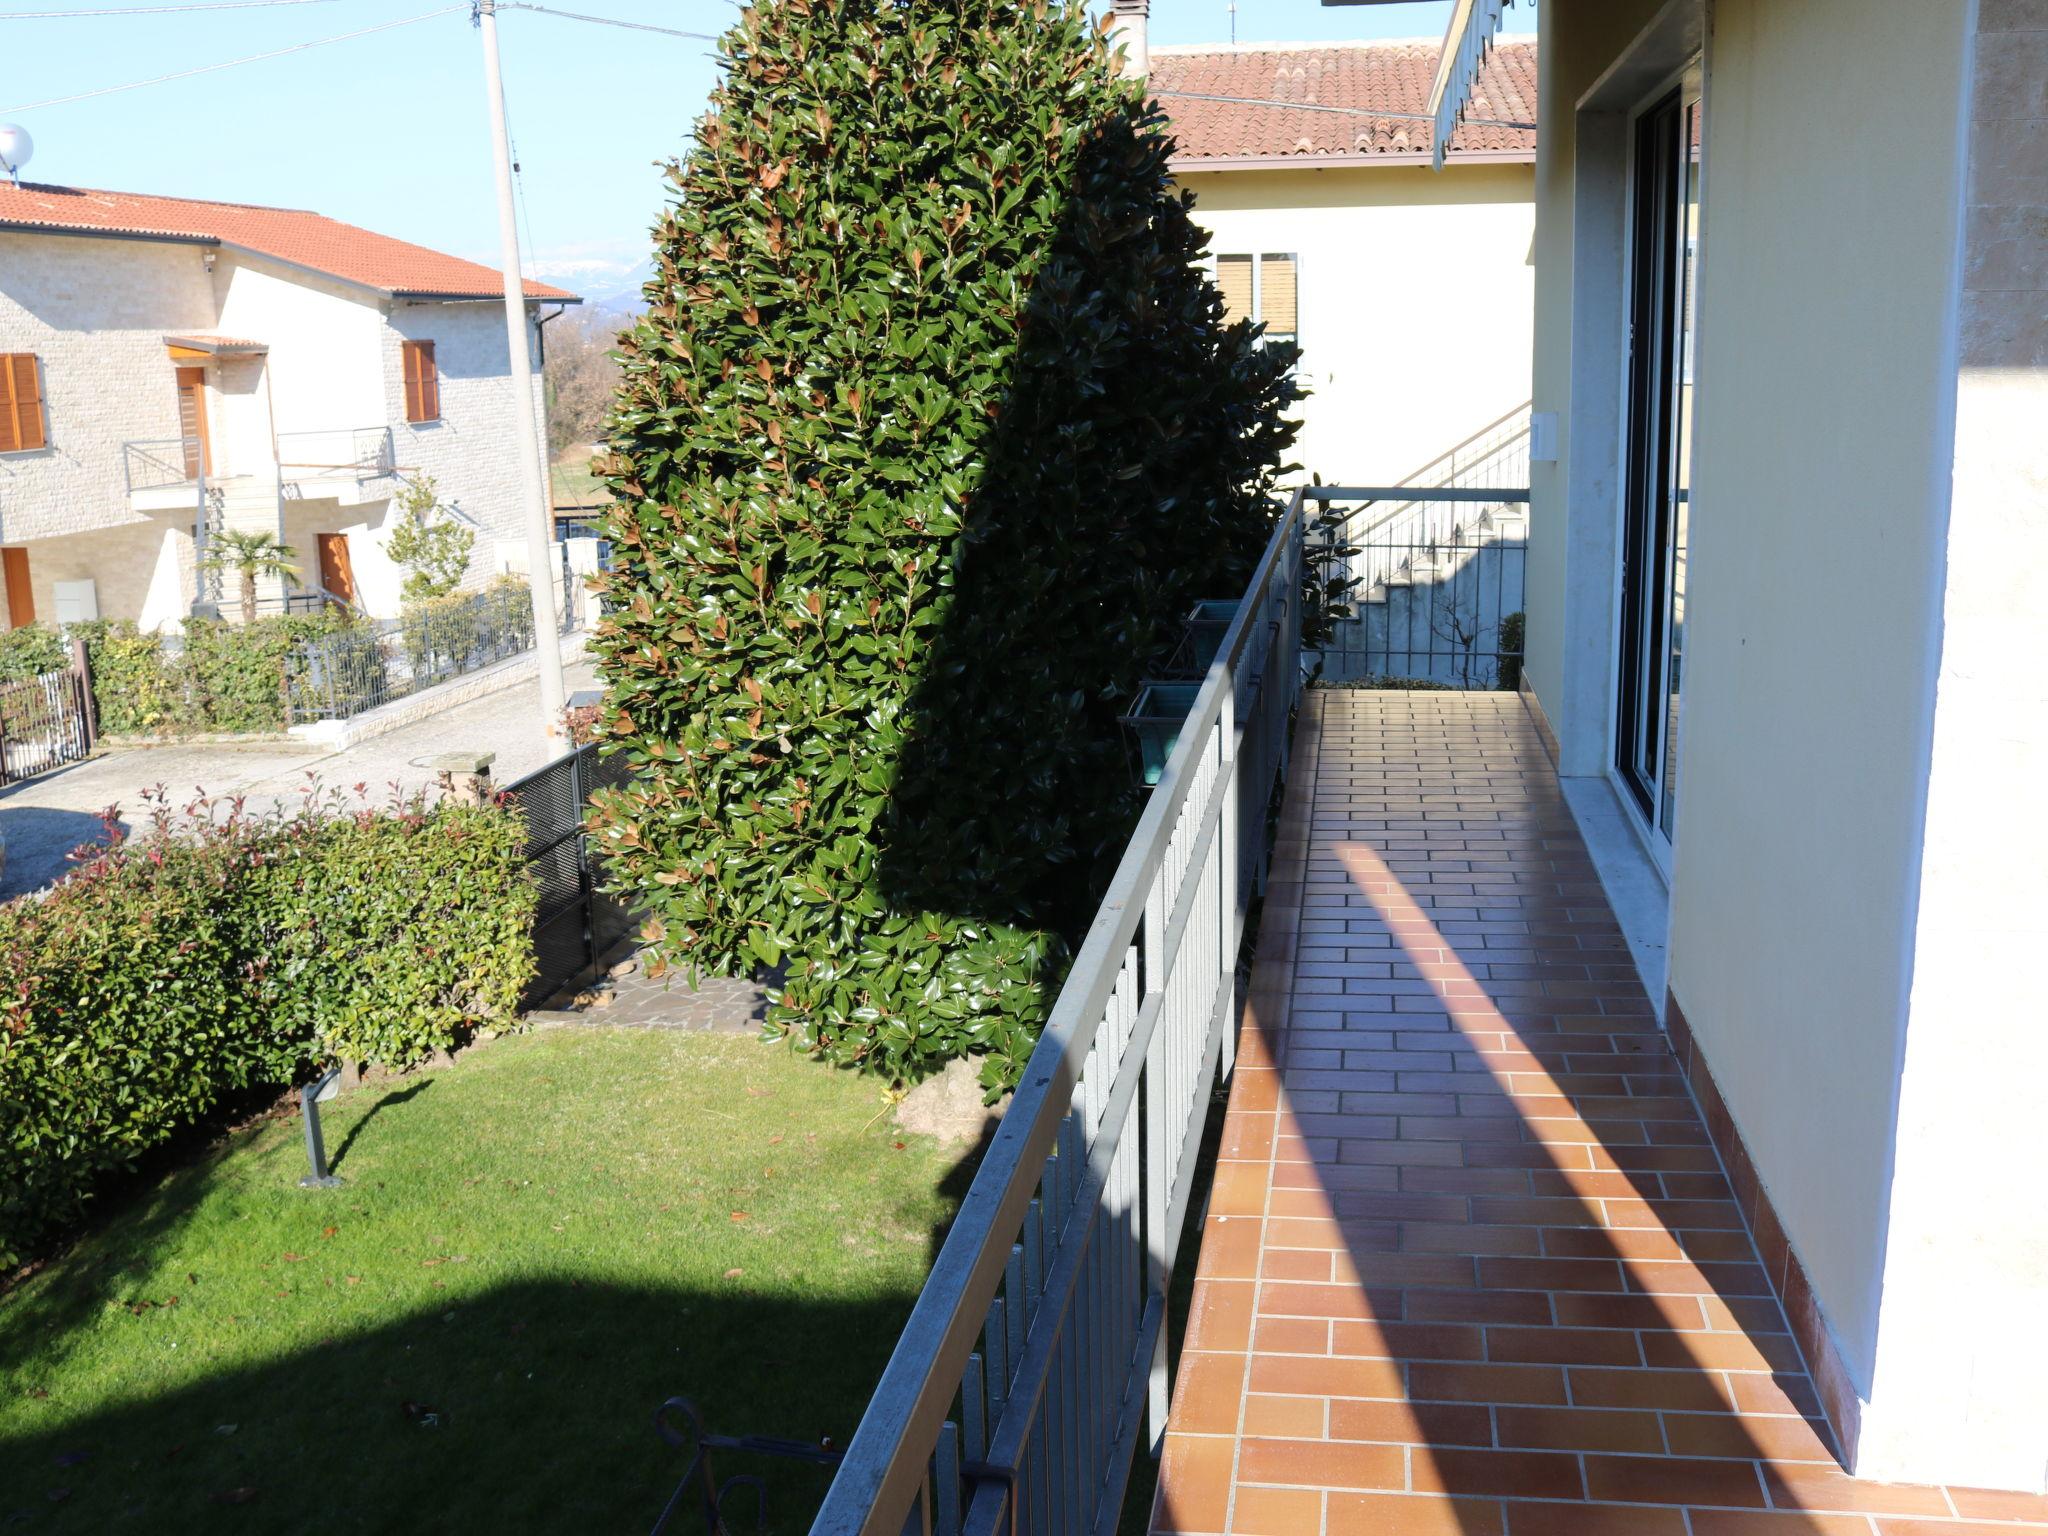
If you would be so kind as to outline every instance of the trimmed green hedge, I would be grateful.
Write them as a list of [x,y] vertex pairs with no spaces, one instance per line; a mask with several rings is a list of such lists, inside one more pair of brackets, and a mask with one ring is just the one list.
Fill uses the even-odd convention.
[[199,1119],[237,1089],[293,1083],[334,1058],[401,1067],[454,1044],[474,1027],[510,1027],[530,969],[534,889],[523,868],[524,821],[506,809],[445,806],[429,812],[417,798],[380,811],[335,795],[309,800],[294,816],[251,817],[236,806],[201,800],[179,816],[158,800],[143,835],[116,845],[44,896],[0,905],[0,1266],[17,1262],[32,1243],[77,1217],[98,1180]]
[[350,626],[351,619],[339,613],[263,617],[250,626],[221,620],[188,619],[181,641],[139,631],[131,620],[97,621],[70,627],[86,641],[101,732],[113,734],[267,733],[285,729],[284,679],[291,654],[306,639]]
[[71,660],[68,646],[57,632],[39,625],[28,625],[11,630],[0,630],[0,684],[25,680],[52,671],[68,668]]

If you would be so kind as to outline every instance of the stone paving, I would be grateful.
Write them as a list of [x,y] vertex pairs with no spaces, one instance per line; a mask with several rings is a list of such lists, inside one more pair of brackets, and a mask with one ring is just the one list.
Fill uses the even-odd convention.
[[636,958],[622,963],[608,979],[571,997],[558,998],[531,1016],[541,1022],[590,1024],[617,1027],[744,1033],[758,1032],[766,1010],[766,991],[760,984],[739,978],[705,977],[693,989],[686,974],[677,971],[660,980],[650,978]]
[[1769,1275],[1627,950],[1536,731],[1514,695],[1328,692],[1305,702],[1181,1357],[1152,1524],[1155,1536],[1974,1536],[2048,1532],[2048,1498],[2035,1494],[1880,1484],[1846,1474]]

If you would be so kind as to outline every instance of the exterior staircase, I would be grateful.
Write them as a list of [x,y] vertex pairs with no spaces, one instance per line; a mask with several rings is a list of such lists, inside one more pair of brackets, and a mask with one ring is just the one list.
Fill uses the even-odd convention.
[[1327,520],[1322,534],[1328,546],[1351,551],[1332,558],[1330,574],[1347,576],[1352,584],[1348,616],[1340,619],[1328,644],[1313,654],[1326,681],[1356,683],[1374,679],[1423,681],[1459,688],[1496,688],[1519,659],[1513,626],[1503,622],[1522,611],[1527,540],[1528,406],[1522,405],[1391,487],[1358,493],[1358,505]]

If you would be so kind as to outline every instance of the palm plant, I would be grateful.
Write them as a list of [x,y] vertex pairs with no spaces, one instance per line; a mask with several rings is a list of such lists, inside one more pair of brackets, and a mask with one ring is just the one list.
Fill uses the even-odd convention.
[[295,563],[296,551],[276,534],[267,530],[226,530],[214,535],[207,555],[202,563],[207,569],[233,572],[239,577],[243,623],[251,624],[256,620],[257,582],[264,578],[296,578],[299,572]]

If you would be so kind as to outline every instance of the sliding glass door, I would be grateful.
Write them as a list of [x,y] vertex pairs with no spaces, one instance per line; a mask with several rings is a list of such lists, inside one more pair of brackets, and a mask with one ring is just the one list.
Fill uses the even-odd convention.
[[1622,532],[1615,761],[1619,775],[1652,829],[1668,840],[1675,828],[1678,721],[1684,650],[1701,128],[1699,92],[1688,84],[1647,106],[1636,121],[1633,140],[1629,383],[1626,494]]

